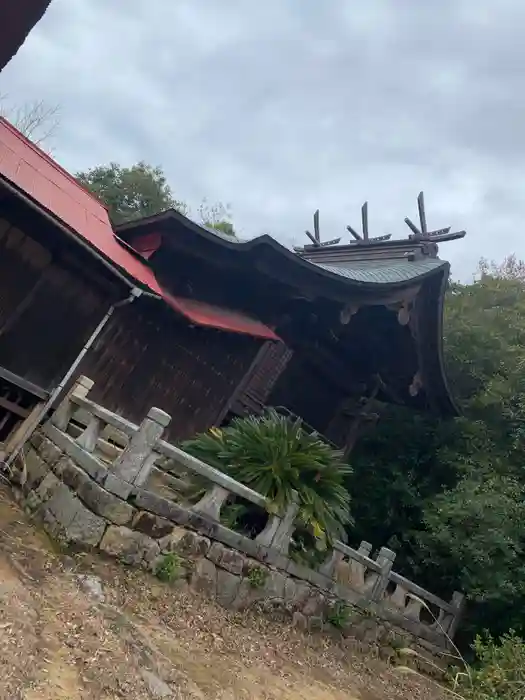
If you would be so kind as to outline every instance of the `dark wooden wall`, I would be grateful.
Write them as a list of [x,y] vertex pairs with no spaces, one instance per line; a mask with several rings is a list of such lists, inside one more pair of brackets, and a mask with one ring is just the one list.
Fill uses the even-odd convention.
[[245,378],[232,407],[232,412],[237,415],[257,414],[262,412],[267,404],[267,400],[274,386],[290,360],[293,353],[283,342],[268,341],[264,345],[255,362]]
[[150,407],[155,406],[169,413],[173,418],[167,432],[169,439],[176,441],[190,437],[213,426],[221,420],[236,389],[250,367],[263,341],[244,335],[222,332],[214,329],[189,326],[186,320],[180,318],[161,301],[142,298],[128,306],[121,307],[86,357],[80,370],[96,383],[89,396],[107,408],[137,423],[143,419]]
[[34,225],[20,226],[16,218],[9,217],[0,200],[0,366],[45,390],[52,390],[65,373],[111,304],[111,295],[95,283],[96,275],[91,276],[83,258],[75,263],[75,255],[67,262],[67,244],[61,257],[47,245],[47,230],[35,221]]
[[319,432],[324,433],[331,421],[345,395],[343,389],[332,384],[301,356],[301,351],[297,350],[276,383],[273,390],[268,397],[267,404],[273,406],[282,406],[299,416]]

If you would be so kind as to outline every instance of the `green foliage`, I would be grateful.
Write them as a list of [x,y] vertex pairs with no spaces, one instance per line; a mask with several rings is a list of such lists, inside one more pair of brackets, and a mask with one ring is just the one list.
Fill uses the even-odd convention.
[[260,589],[264,587],[268,578],[268,571],[262,567],[256,566],[251,568],[248,574],[247,579],[251,587],[255,589]]
[[489,634],[477,635],[473,646],[476,656],[476,661],[467,674],[462,674],[464,681],[457,690],[467,700],[523,700],[525,685],[525,642],[511,630],[508,634],[504,634],[497,644]]
[[106,166],[99,166],[85,172],[76,173],[77,180],[107,206],[113,223],[117,225],[140,218],[150,216],[172,208],[177,209],[183,213],[187,210],[184,204],[174,199],[171,189],[161,168],[151,166],[142,161],[130,167],[123,167],[114,162]]
[[183,573],[183,560],[175,553],[167,553],[162,558],[156,567],[155,574],[159,580],[169,583],[172,583],[180,579]]
[[293,421],[272,410],[263,416],[235,419],[231,425],[221,430],[214,429],[182,444],[184,450],[226,473],[267,497],[275,510],[281,512],[291,503],[294,490],[298,493],[300,506],[299,519],[318,541],[325,542],[344,536],[344,526],[350,522],[350,498],[343,482],[351,470],[343,460],[342,454],[334,450],[316,434],[310,434],[303,429],[301,421]]
[[463,590],[469,596],[467,628],[472,633],[488,628],[498,636],[512,626],[520,633],[525,633],[525,470],[525,265],[511,256],[500,266],[481,264],[479,278],[470,284],[451,284],[446,300],[444,332],[447,375],[456,398],[463,410],[463,417],[450,421],[440,421],[396,408],[385,408],[376,431],[358,444],[352,455],[353,474],[348,480],[356,523],[353,536],[371,541],[376,547],[387,543],[397,551],[396,569],[448,599],[453,589]]
[[350,606],[338,600],[328,611],[326,615],[327,622],[337,629],[344,629],[349,625],[353,617],[354,609]]

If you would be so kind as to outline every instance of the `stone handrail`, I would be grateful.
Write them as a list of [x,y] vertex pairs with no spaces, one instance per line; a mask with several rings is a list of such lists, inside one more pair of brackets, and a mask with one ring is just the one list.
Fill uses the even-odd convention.
[[[296,497],[284,513],[275,514],[265,497],[161,438],[171,419],[169,415],[153,407],[139,426],[88,400],[87,395],[93,384],[87,377],[80,377],[44,427],[46,436],[108,492],[143,510],[183,526],[192,528],[226,545],[273,566],[291,576],[304,581],[351,605],[370,608],[381,617],[435,643],[443,643],[444,637],[453,637],[463,610],[464,596],[456,592],[448,603],[391,570],[396,554],[385,546],[372,558],[372,544],[363,541],[357,550],[341,542],[335,542],[325,561],[316,571],[289,558],[288,553],[294,533],[299,504]],[[148,489],[146,485],[153,468],[166,459],[210,482],[210,488],[195,505],[184,505],[162,497]],[[241,535],[221,524],[221,509],[233,494],[269,512],[266,526],[254,539]]]

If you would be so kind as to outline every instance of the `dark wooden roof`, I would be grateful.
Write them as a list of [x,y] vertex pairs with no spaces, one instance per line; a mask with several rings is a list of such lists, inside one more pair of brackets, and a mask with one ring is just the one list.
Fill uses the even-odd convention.
[[21,47],[32,29],[42,17],[49,6],[51,0],[3,0],[0,4],[0,72]]

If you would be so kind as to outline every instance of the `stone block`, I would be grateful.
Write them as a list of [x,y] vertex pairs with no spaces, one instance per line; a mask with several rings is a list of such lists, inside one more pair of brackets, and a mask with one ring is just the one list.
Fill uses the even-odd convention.
[[66,528],[71,524],[81,505],[78,499],[65,484],[60,484],[54,492],[52,497],[47,501],[46,510],[52,513],[57,522],[61,525]]
[[32,446],[38,451],[41,445],[44,438],[44,437],[39,431],[35,431],[32,435],[29,441]]
[[96,514],[112,522],[117,525],[126,525],[131,523],[135,510],[132,506],[116,496],[111,494],[93,481],[89,480],[81,485],[78,491],[78,495],[85,505]]
[[77,466],[71,458],[64,456],[54,465],[53,470],[58,477],[69,487],[74,491],[78,492],[84,484],[91,481],[91,480],[84,470]]
[[304,615],[308,617],[314,616],[323,616],[326,606],[326,601],[325,596],[318,592],[314,590],[312,590],[311,594],[304,604],[301,611]]
[[50,471],[43,479],[38,487],[35,491],[36,496],[40,499],[40,501],[44,502],[51,498],[54,492],[59,486],[61,483],[57,477]]
[[42,437],[42,440],[38,452],[39,450],[40,457],[51,467],[61,458],[63,454],[62,450],[46,437]]
[[37,452],[33,449],[29,449],[25,458],[25,462],[27,474],[27,478],[25,486],[29,489],[34,489],[38,487],[50,470],[49,466],[44,462]]
[[34,490],[31,490],[27,495],[24,502],[25,505],[24,510],[27,512],[31,513],[35,510],[41,505],[42,501]]
[[238,576],[242,574],[245,562],[245,557],[239,552],[228,548],[218,542],[214,542],[208,552],[206,556],[219,567],[229,572]]
[[283,600],[284,598],[286,576],[280,572],[270,569],[264,587],[264,596],[270,599],[276,599]]
[[108,523],[102,518],[93,513],[79,502],[77,511],[70,525],[64,529],[64,535],[68,541],[84,546],[90,547],[94,547],[98,546],[102,539]]
[[241,583],[241,578],[238,576],[218,567],[216,570],[217,576],[217,587],[216,600],[222,607],[229,608],[237,597]]
[[158,544],[149,537],[143,534],[121,526],[109,526],[100,544],[100,549],[106,553],[117,558],[124,563],[137,566],[144,562],[153,562],[158,555],[160,551]]
[[287,607],[292,610],[301,610],[306,601],[310,597],[312,590],[311,588],[307,583],[286,577],[284,591],[284,601]]
[[307,630],[309,634],[317,632],[322,632],[324,625],[323,616],[312,616],[307,618]]
[[195,557],[206,556],[210,548],[211,543],[209,539],[194,532],[180,528],[175,528],[172,534],[160,539],[159,544],[162,550],[167,551],[176,552],[182,555],[190,557]]
[[188,510],[177,504],[167,499],[140,488],[134,488],[130,497],[134,504],[138,509],[148,511],[165,518],[179,525],[184,525],[188,522],[190,514]]
[[300,612],[297,611],[293,613],[292,622],[292,626],[297,629],[304,632],[307,631],[308,621],[306,617]]
[[139,511],[134,516],[132,523],[132,528],[155,539],[162,539],[164,545],[164,538],[172,533],[176,527],[171,521],[161,517],[145,511]]
[[205,558],[203,558],[197,561],[191,578],[191,585],[194,590],[203,594],[207,597],[214,599],[217,593],[217,570],[213,562]]
[[186,535],[188,531],[184,528],[175,526],[171,533],[159,539],[158,543],[160,548],[162,552],[166,553],[171,552],[178,552],[179,544],[181,539]]
[[106,490],[126,501],[132,490],[132,485],[124,481],[109,471],[105,476],[105,477],[102,483]]

